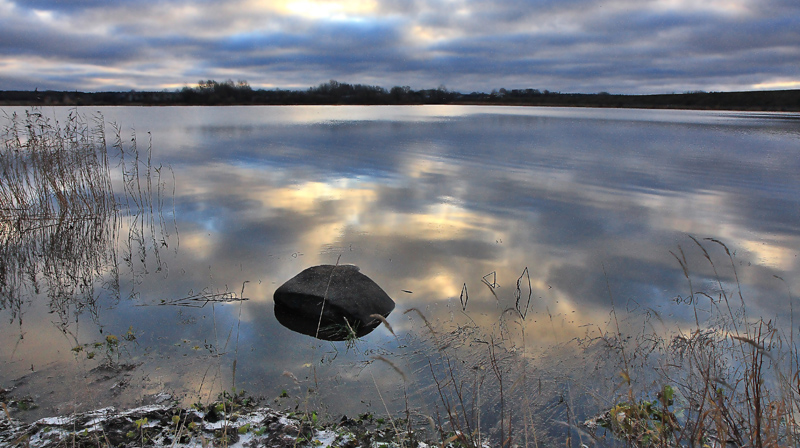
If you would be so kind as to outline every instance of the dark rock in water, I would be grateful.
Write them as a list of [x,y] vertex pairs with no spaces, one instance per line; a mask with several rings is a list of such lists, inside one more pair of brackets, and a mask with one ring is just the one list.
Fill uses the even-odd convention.
[[395,303],[375,282],[360,272],[358,266],[348,265],[321,265],[308,268],[279,287],[274,293],[275,313],[277,320],[286,327],[294,331],[321,339],[335,341],[364,336],[380,324],[379,320],[369,316],[375,314],[387,317],[395,307]]

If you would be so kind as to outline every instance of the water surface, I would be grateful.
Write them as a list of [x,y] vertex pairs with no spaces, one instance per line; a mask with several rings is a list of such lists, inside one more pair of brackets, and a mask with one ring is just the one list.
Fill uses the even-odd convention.
[[[285,406],[313,404],[335,412],[401,410],[411,385],[430,377],[422,360],[437,349],[416,309],[458,343],[495,343],[484,336],[502,334],[504,310],[513,309],[515,328],[525,333],[513,346],[525,347],[534,366],[536,352],[608,326],[611,307],[628,316],[655,315],[668,326],[691,327],[695,312],[684,300],[694,292],[718,290],[713,271],[734,290],[737,276],[751,314],[781,321],[800,287],[800,121],[796,115],[719,112],[439,106],[407,107],[234,107],[98,108],[107,122],[116,122],[125,137],[135,132],[140,149],[151,139],[154,163],[165,167],[164,216],[177,227],[160,249],[160,272],[151,256],[132,273],[122,269],[120,299],[107,298],[99,287],[97,316],[71,309],[67,332],[50,311],[44,292],[26,299],[21,319],[12,318],[9,309],[0,336],[0,377],[4,384],[35,385],[41,414],[138,400],[164,389],[187,401],[206,400],[232,385],[271,398],[289,391]],[[394,299],[398,306],[388,319],[396,335],[381,327],[352,346],[318,341],[280,327],[272,311],[272,294],[279,285],[310,265],[356,264]],[[136,334],[120,357],[138,364],[125,383],[84,379],[97,362],[71,349],[131,330]],[[250,300],[225,304],[211,302],[200,308],[164,304],[200,295],[217,297],[227,292]],[[457,333],[467,322],[481,329],[481,336]],[[683,257],[694,281],[691,290],[677,257]],[[715,263],[712,267],[690,235],[703,244]],[[64,117],[67,109],[42,109],[43,113]],[[433,396],[420,385],[420,403]],[[378,356],[393,362],[406,377],[399,374]],[[94,115],[94,107],[79,112]]]

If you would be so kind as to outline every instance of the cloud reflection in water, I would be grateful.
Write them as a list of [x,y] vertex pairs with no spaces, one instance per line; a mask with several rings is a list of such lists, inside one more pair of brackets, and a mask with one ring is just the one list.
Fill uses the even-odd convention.
[[[283,371],[303,372],[307,363],[336,356],[338,364],[317,367],[339,381],[335,394],[360,381],[347,366],[363,360],[357,353],[331,353],[302,336],[287,338],[271,313],[273,291],[286,279],[309,266],[340,262],[358,265],[397,302],[397,311],[388,319],[398,334],[420,335],[425,327],[403,311],[417,307],[437,326],[461,320],[459,298],[466,283],[469,296],[467,311],[471,320],[491,334],[504,310],[515,305],[516,282],[527,266],[531,281],[531,303],[524,324],[528,347],[545,346],[586,334],[586,325],[605,326],[609,318],[609,285],[619,312],[654,310],[666,321],[688,322],[690,310],[672,300],[689,293],[686,279],[671,253],[684,248],[697,288],[713,288],[713,272],[697,246],[685,235],[718,238],[735,251],[734,264],[752,310],[767,316],[779,315],[786,306],[786,287],[800,291],[797,255],[800,248],[800,198],[797,120],[679,111],[605,111],[522,108],[254,108],[196,109],[170,108],[140,112],[121,109],[139,128],[152,124],[154,144],[177,174],[176,214],[181,234],[180,252],[170,261],[170,274],[142,286],[141,301],[150,303],[209,287],[236,290],[245,282],[246,303],[242,304],[237,378],[253,392],[280,389]],[[152,311],[159,319],[142,320],[137,308],[123,307],[107,319],[124,328],[129,321],[142,330],[141,345],[151,344],[165,357],[177,357],[176,340],[210,340],[214,332],[226,334],[238,319],[238,306],[199,311],[193,325],[173,326],[177,310]],[[733,282],[734,275],[722,246],[706,242],[724,281]],[[364,339],[364,349],[397,350],[390,334],[379,329]],[[494,272],[498,286],[492,290],[480,280]],[[158,360],[169,371],[174,360]],[[279,119],[284,110],[291,119]]]

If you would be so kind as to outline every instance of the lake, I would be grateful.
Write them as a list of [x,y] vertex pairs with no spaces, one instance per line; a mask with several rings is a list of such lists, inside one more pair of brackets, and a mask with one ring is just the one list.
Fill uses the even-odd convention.
[[[119,125],[122,145],[129,148],[134,135],[140,160],[126,159],[127,169],[140,168],[138,187],[128,190],[116,155],[112,128],[106,125],[114,193],[122,205],[113,238],[97,251],[111,256],[68,281],[90,300],[73,302],[53,289],[51,277],[68,275],[31,255],[5,299],[0,344],[0,385],[32,398],[39,407],[16,417],[26,419],[112,405],[132,405],[166,391],[186,403],[209,401],[232,386],[286,408],[316,408],[337,414],[414,412],[431,417],[443,406],[436,382],[454,372],[470,384],[485,384],[486,401],[503,390],[509,395],[520,367],[538,388],[539,406],[555,421],[566,415],[556,399],[584,402],[587,394],[595,397],[586,414],[612,402],[621,385],[614,365],[597,366],[598,350],[584,347],[599,338],[647,340],[647,335],[693,330],[712,322],[716,312],[751,321],[759,316],[792,334],[794,302],[800,289],[800,115],[767,113],[460,106],[291,107],[133,107],[79,108],[89,122],[99,111],[105,122]],[[385,325],[355,342],[326,342],[292,332],[275,321],[272,296],[277,287],[307,267],[322,264],[356,264],[397,302]],[[41,113],[65,123],[69,108],[42,108]],[[155,199],[136,211],[131,199],[143,189]],[[498,365],[507,377],[502,387],[491,367]],[[118,367],[97,370],[103,359]],[[26,110],[4,107],[6,115]]]

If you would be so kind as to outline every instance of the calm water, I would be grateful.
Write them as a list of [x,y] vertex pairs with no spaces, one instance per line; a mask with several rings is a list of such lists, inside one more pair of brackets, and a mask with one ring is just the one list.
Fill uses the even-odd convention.
[[[786,322],[790,299],[800,293],[800,117],[795,115],[712,112],[427,106],[423,107],[317,107],[99,108],[107,122],[116,122],[127,137],[134,128],[140,150],[152,137],[153,163],[165,166],[163,214],[172,231],[160,246],[161,272],[157,272],[152,255],[133,271],[121,269],[120,299],[108,298],[98,282],[96,316],[70,309],[68,326],[59,325],[44,291],[26,298],[20,323],[7,308],[0,336],[0,385],[33,394],[41,406],[36,417],[86,407],[131,403],[164,389],[188,401],[206,400],[235,382],[237,387],[270,398],[288,390],[283,406],[312,402],[333,412],[382,411],[402,408],[404,383],[412,399],[424,400],[429,391],[412,392],[427,375],[424,357],[432,350],[425,325],[411,307],[420,310],[433,326],[462,344],[502,332],[502,311],[517,306],[527,318],[514,321],[525,332],[518,343],[533,353],[608,326],[611,303],[636,326],[640,314],[658,315],[664,325],[692,325],[693,309],[675,298],[690,295],[688,282],[674,254],[684,253],[695,291],[717,291],[711,267],[690,235],[703,242],[727,286],[735,274],[722,246],[702,238],[714,238],[729,246],[750,314]],[[339,263],[356,264],[398,303],[389,320],[398,337],[381,327],[351,347],[294,334],[277,323],[271,308],[274,289],[308,266]],[[131,328],[137,340],[125,342],[121,360],[140,364],[122,379],[98,380],[91,370],[105,354],[91,360],[71,349],[125,333]],[[230,292],[241,295],[248,301],[192,307],[159,303]],[[457,333],[467,321],[484,336]],[[376,355],[391,361],[407,376],[406,382]],[[65,109],[43,109],[43,113],[64,117]]]

